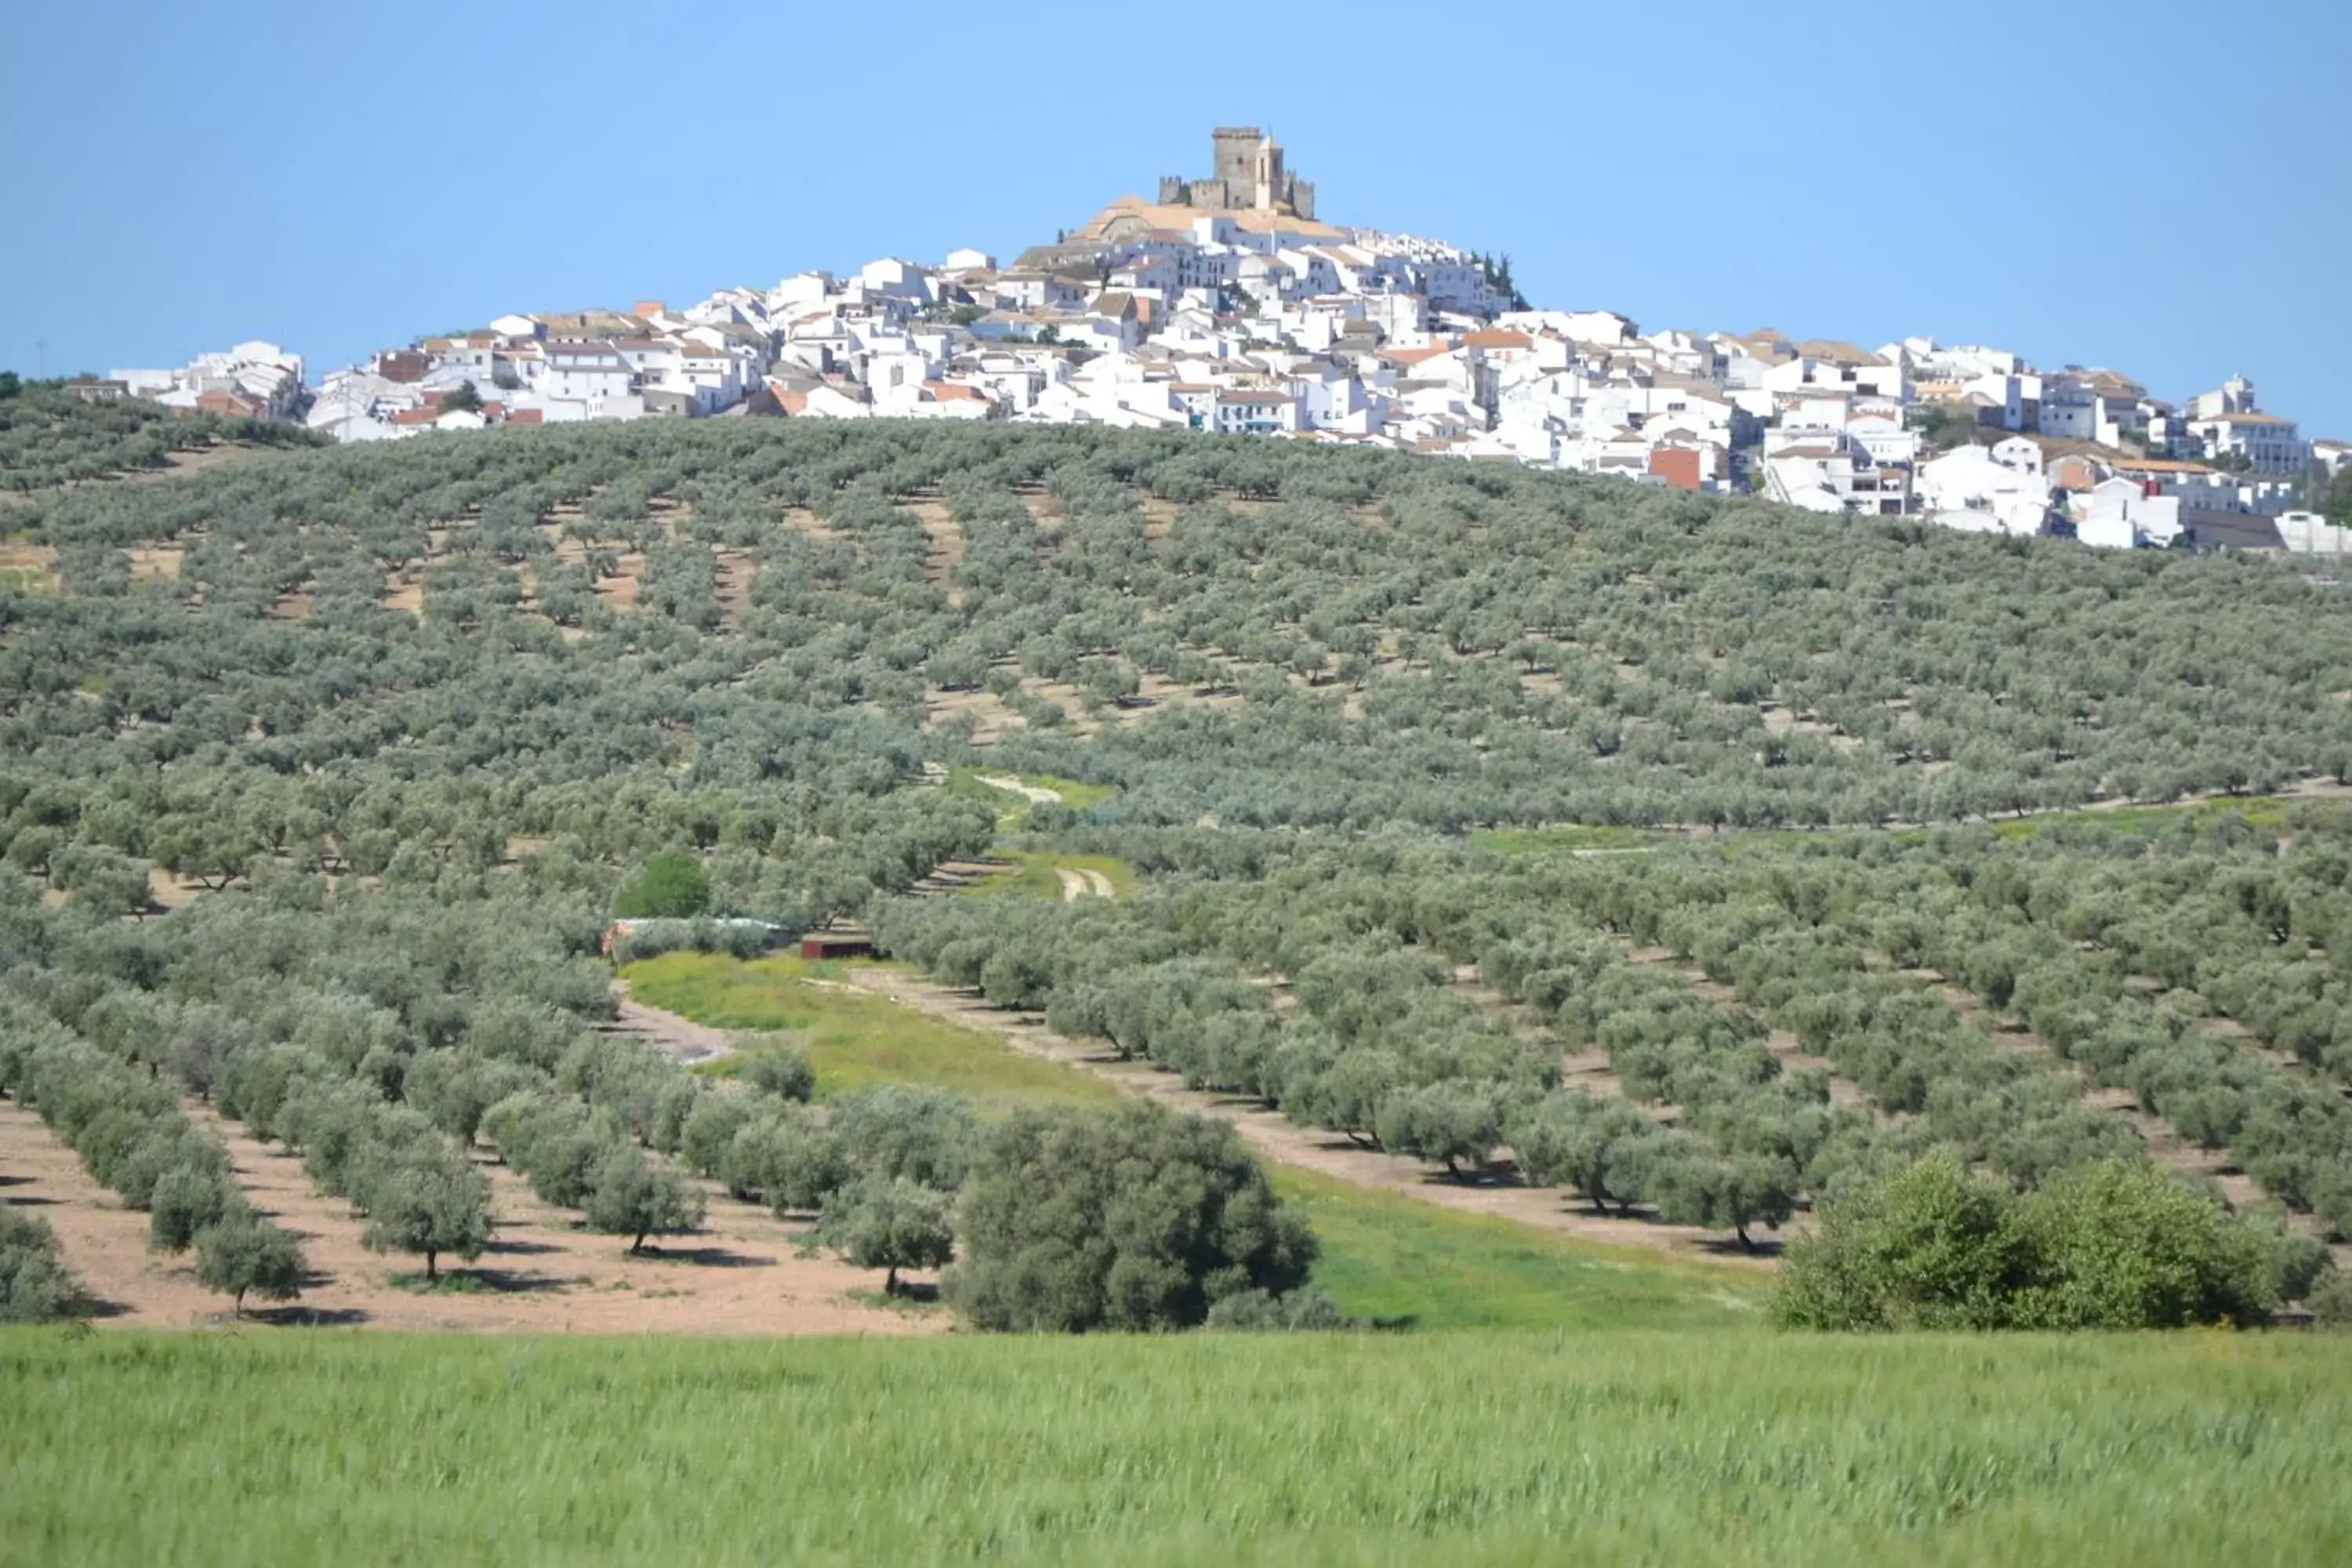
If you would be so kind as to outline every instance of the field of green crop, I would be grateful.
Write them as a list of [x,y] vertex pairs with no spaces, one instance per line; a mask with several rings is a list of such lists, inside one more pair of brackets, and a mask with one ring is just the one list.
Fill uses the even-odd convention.
[[1623,1333],[794,1342],[406,1339],[335,1334],[152,1337],[0,1334],[0,1563],[500,1562],[835,1563],[993,1561],[1153,1563],[1960,1563],[2308,1564],[2352,1560],[2352,1494],[2342,1486],[2352,1366],[2339,1342],[2297,1336],[1843,1340]]

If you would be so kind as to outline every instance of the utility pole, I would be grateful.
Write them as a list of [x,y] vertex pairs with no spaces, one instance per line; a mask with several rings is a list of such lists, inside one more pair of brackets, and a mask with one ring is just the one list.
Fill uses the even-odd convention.
[[46,351],[48,346],[46,338],[36,341],[37,355],[37,379],[46,380]]

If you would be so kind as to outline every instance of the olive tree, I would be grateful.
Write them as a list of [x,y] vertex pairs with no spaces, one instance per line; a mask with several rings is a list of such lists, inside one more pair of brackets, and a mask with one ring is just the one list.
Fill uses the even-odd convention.
[[199,1232],[195,1238],[196,1278],[206,1289],[233,1297],[233,1314],[241,1317],[245,1298],[251,1293],[273,1301],[298,1299],[308,1268],[299,1241],[289,1232],[267,1221],[250,1208],[240,1205],[219,1221]]
[[1106,1110],[1028,1110],[992,1131],[976,1156],[959,1209],[959,1258],[942,1278],[946,1297],[981,1328],[1013,1331],[1153,1330],[1198,1326],[1219,1300],[1255,1289],[1278,1296],[1306,1283],[1317,1245],[1304,1220],[1282,1205],[1231,1127],[1138,1101]]
[[689,1232],[700,1225],[706,1205],[702,1192],[671,1168],[654,1163],[635,1148],[614,1147],[598,1168],[583,1209],[590,1228],[602,1234],[630,1237],[629,1253],[642,1253],[647,1237]]
[[836,1191],[827,1201],[818,1234],[857,1267],[886,1268],[885,1293],[898,1294],[900,1268],[934,1268],[948,1263],[954,1247],[948,1194],[904,1177],[866,1177]]
[[446,1252],[469,1261],[482,1254],[491,1229],[489,1184],[479,1171],[438,1150],[414,1150],[381,1173],[370,1186],[362,1244],[372,1251],[418,1254],[425,1258],[426,1281],[437,1281],[437,1258]]
[[44,1219],[6,1207],[0,1207],[0,1324],[45,1322],[71,1315],[82,1294],[62,1260],[54,1234]]

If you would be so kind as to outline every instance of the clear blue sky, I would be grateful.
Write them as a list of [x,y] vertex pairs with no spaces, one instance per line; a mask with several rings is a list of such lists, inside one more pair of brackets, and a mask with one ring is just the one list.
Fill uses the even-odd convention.
[[59,372],[163,363],[254,335],[286,342],[320,369],[508,310],[672,300],[893,253],[930,260],[968,243],[1008,254],[1168,174],[1200,172],[1213,123],[1269,123],[1318,189],[1325,216],[1506,252],[1536,303],[1622,310],[1644,326],[1780,330],[1875,343],[1910,332],[2008,345],[2045,363],[2109,363],[2179,399],[2241,371],[2309,434],[2352,437],[2352,4],[2336,0],[1814,4],[1800,19],[1759,4],[1250,6],[1210,11],[1088,5],[471,4],[352,5],[24,0],[0,6],[0,135],[13,153],[0,262],[0,365]]

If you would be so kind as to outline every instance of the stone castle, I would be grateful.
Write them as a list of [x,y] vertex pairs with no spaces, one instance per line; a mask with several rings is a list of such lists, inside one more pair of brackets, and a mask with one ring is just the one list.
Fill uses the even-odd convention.
[[1286,169],[1282,147],[1256,127],[1219,127],[1213,132],[1213,172],[1208,178],[1189,181],[1174,175],[1160,180],[1160,203],[1215,209],[1250,209],[1276,212],[1307,220],[1315,216],[1315,187]]

